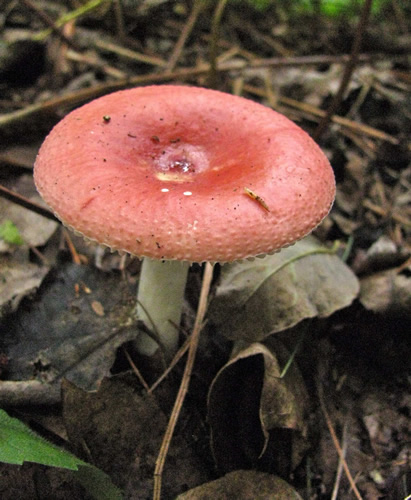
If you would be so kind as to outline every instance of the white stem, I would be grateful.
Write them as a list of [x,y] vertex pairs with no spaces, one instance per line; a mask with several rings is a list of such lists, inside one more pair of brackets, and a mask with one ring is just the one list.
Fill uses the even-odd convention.
[[[137,299],[137,317],[144,322],[148,329],[157,333],[167,355],[171,357],[177,350],[179,333],[177,328],[180,323],[189,263],[177,261],[161,261],[145,258],[142,264]],[[136,342],[136,347],[141,354],[152,356],[159,347],[157,343],[145,333],[141,333]]]

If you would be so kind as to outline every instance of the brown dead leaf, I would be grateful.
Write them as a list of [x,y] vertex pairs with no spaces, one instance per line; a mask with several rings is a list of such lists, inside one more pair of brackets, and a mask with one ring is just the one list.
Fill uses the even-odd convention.
[[[55,231],[58,226],[57,222],[50,220],[16,204],[4,199],[0,199],[0,224],[7,220],[11,220],[18,229],[25,245],[34,247],[44,245],[49,239]],[[44,203],[36,191],[33,182],[32,176],[24,175],[12,186],[13,190],[25,196],[32,201],[44,205]]]
[[240,342],[236,344],[231,359],[219,372],[211,385],[208,399],[209,419],[212,435],[212,448],[216,462],[223,471],[252,467],[267,460],[274,465],[274,470],[282,475],[288,473],[298,465],[305,447],[303,438],[306,432],[305,412],[308,399],[304,383],[295,362],[281,379],[281,372],[289,357],[289,353],[277,339],[271,339],[266,344],[256,343],[245,345]]
[[204,484],[178,496],[176,500],[207,500],[211,499],[226,500],[302,500],[300,495],[285,481],[280,478],[270,474],[249,470],[238,470],[228,474],[220,479]]
[[210,307],[209,316],[218,326],[219,330],[227,337],[234,340],[259,341],[274,333],[290,328],[306,318],[327,317],[334,312],[351,304],[358,293],[359,285],[357,278],[349,268],[336,254],[320,245],[314,237],[308,237],[274,255],[269,255],[261,259],[224,265],[222,268],[220,282]]
[[364,307],[377,313],[387,313],[404,315],[410,318],[411,314],[411,278],[402,273],[398,273],[396,269],[374,274],[361,280],[360,301]]
[[41,266],[28,262],[21,262],[9,256],[0,256],[0,318],[6,314],[15,311],[23,298],[38,288],[42,282],[49,269],[45,266]]
[[[110,475],[114,483],[125,490],[125,498],[150,498],[152,492],[154,466],[166,424],[166,418],[153,395],[140,395],[136,389],[135,377],[127,377],[104,378],[97,392],[86,392],[67,381],[63,381],[63,417],[69,439],[78,455],[83,457]],[[192,487],[207,480],[204,468],[181,435],[177,435],[173,441],[169,454],[163,482],[165,498],[173,498],[186,487]]]

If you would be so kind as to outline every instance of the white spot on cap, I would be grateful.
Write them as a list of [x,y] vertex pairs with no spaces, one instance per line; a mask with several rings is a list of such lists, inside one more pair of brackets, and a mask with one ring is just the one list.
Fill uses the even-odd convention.
[[167,188],[163,188],[162,187],[161,192],[165,192],[163,193],[169,192],[169,189]]
[[186,196],[191,196],[192,194],[192,192],[190,191],[185,191],[183,194]]

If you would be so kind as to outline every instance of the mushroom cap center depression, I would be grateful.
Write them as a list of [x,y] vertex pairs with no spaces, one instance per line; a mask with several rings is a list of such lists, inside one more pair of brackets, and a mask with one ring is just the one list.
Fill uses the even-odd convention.
[[194,180],[195,175],[203,171],[209,167],[209,164],[206,152],[202,148],[194,146],[190,144],[180,145],[175,145],[171,144],[161,148],[161,152],[153,157],[153,166],[156,171],[155,175],[159,180],[175,182],[190,182]]
[[[288,244],[305,235],[323,219],[332,204],[335,188],[333,175],[327,159],[305,132],[283,116],[254,102],[219,92],[196,88],[172,86],[153,86],[118,92],[96,100],[72,112],[55,127],[41,148],[35,167],[35,180],[40,193],[63,221],[88,237],[114,248],[128,251],[136,255],[164,259],[227,261],[269,252]],[[259,196],[268,205],[269,211],[245,193],[245,187]]]

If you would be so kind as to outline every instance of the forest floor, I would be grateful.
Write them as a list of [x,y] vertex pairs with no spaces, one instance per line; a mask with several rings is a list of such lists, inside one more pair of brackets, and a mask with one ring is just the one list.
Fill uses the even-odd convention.
[[[280,327],[275,318],[263,337],[244,338],[249,318],[233,319],[237,312],[231,296],[220,298],[226,267],[216,265],[208,320],[203,329],[189,390],[165,464],[162,498],[275,498],[401,500],[411,494],[411,327],[411,104],[411,8],[399,0],[377,2],[366,23],[360,24],[361,11],[331,15],[299,9],[305,2],[278,2],[260,11],[247,2],[228,2],[218,26],[214,16],[217,2],[165,1],[101,1],[87,11],[76,1],[0,1],[0,296],[0,406],[44,437],[103,470],[130,500],[151,498],[155,462],[183,371],[184,357],[154,391],[147,390],[136,375],[137,371],[151,387],[160,373],[133,353],[130,342],[137,328],[133,315],[140,260],[106,252],[63,229],[56,221],[35,213],[30,201],[42,205],[32,179],[33,162],[40,145],[51,128],[72,109],[109,92],[133,86],[172,83],[211,87],[261,102],[286,115],[314,137],[331,162],[337,182],[337,197],[332,211],[315,233],[318,242],[334,254],[311,260],[313,266],[331,267],[326,286],[331,304],[316,303],[316,313],[304,314]],[[31,463],[25,465],[0,464],[0,496],[3,500],[91,498],[70,471]],[[264,394],[281,388],[293,402],[297,421],[267,425]],[[201,284],[202,266],[194,265],[190,268],[181,338],[192,330]],[[268,373],[269,364],[283,365],[295,353],[289,377],[294,383],[283,386],[278,373]],[[191,489],[223,477],[227,481],[185,494]],[[332,102],[345,77],[346,87],[338,103]],[[295,275],[307,282],[307,269],[302,265]],[[270,319],[277,307],[290,307],[270,302]],[[270,483],[278,475],[290,485]],[[361,39],[360,50],[351,57],[353,46]],[[267,385],[270,375],[276,379],[275,389]],[[56,21],[69,12],[73,15],[63,23]],[[327,120],[326,112],[335,103],[334,113]],[[314,281],[312,290],[326,285]]]

